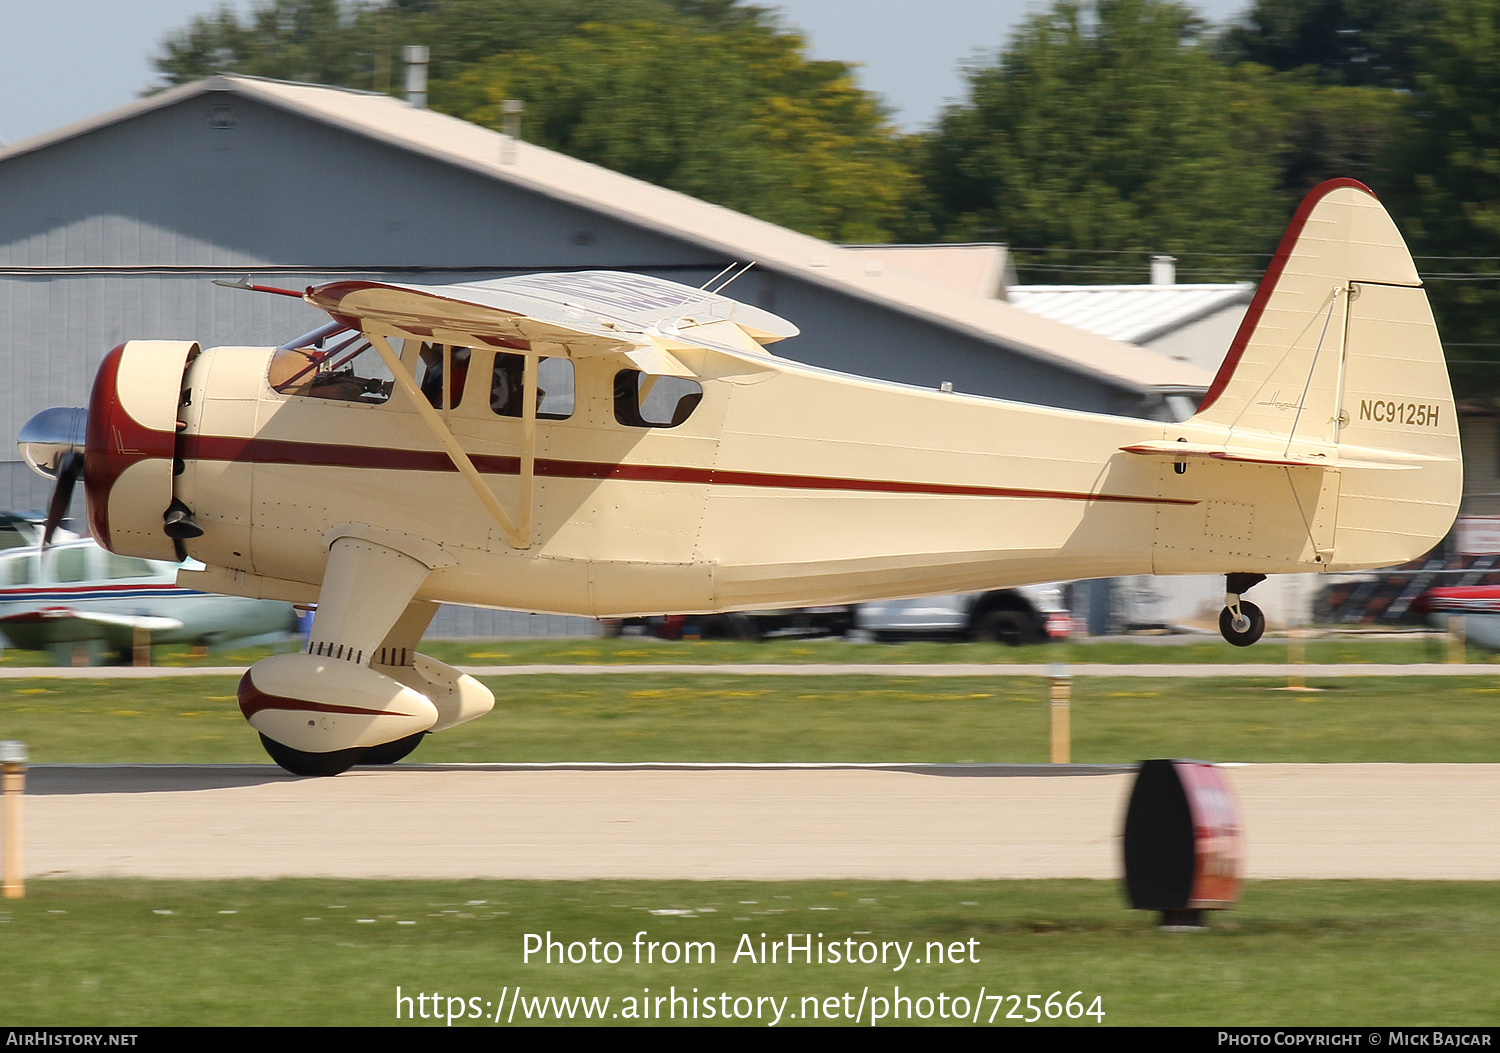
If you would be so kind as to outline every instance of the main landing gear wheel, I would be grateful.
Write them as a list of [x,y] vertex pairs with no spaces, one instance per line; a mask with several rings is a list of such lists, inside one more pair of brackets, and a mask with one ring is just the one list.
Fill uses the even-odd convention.
[[1221,612],[1219,619],[1219,628],[1224,639],[1235,646],[1245,647],[1253,644],[1261,638],[1265,629],[1265,616],[1255,604],[1242,600],[1238,604],[1240,617],[1236,618],[1233,610],[1226,606]]
[[366,749],[363,757],[355,763],[374,765],[384,765],[393,764],[403,759],[416,749],[428,732],[422,731],[406,737]]
[[315,777],[336,776],[356,764],[362,762],[369,748],[357,747],[325,753],[314,753],[295,750],[262,734],[260,738],[264,749],[277,764],[294,775]]

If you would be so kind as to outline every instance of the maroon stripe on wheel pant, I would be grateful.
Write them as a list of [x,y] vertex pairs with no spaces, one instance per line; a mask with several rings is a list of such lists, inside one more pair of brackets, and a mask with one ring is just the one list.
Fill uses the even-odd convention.
[[270,694],[262,691],[254,683],[248,670],[242,678],[237,689],[238,706],[247,720],[256,713],[269,709],[280,710],[365,715],[386,715],[388,711],[358,707],[336,705]]

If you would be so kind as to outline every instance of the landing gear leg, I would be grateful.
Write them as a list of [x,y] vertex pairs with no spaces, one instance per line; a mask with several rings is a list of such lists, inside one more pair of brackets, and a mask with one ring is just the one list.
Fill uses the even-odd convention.
[[273,760],[296,775],[333,776],[358,763],[392,763],[410,752],[439,719],[440,713],[426,692],[385,672],[379,646],[410,606],[435,609],[435,604],[414,605],[411,599],[430,571],[422,561],[382,545],[350,536],[333,541],[306,654],[279,654],[259,661],[244,675],[237,692],[241,711],[259,735]]
[[1265,579],[1265,574],[1231,573],[1226,576],[1226,588],[1225,607],[1221,612],[1219,620],[1220,632],[1224,639],[1235,646],[1249,646],[1260,640],[1265,628],[1265,618],[1262,612],[1255,604],[1241,599],[1242,594]]
[[[426,601],[412,601],[387,633],[375,655],[371,668],[425,696],[436,707],[437,719],[427,732],[440,732],[489,712],[494,704],[493,694],[477,680],[428,656],[417,653],[416,648],[436,611],[438,604]],[[396,743],[385,744],[394,750],[400,749],[393,759],[401,759],[415,748],[419,736],[403,749]],[[382,758],[387,754],[373,752],[363,763],[390,763]]]

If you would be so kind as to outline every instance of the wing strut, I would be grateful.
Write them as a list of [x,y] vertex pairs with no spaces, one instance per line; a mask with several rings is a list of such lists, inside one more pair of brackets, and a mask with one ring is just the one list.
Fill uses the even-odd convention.
[[520,547],[528,547],[531,534],[532,502],[535,461],[536,417],[538,406],[539,368],[540,356],[528,351],[524,358],[522,393],[523,403],[522,455],[520,461],[520,535],[528,543]]
[[[535,410],[533,405],[526,412],[525,446],[521,467],[521,489],[525,531],[519,530],[510,518],[445,423],[417,386],[413,376],[402,367],[400,360],[384,336],[367,331],[369,339],[430,430],[444,448],[453,463],[499,526],[514,549],[529,549],[530,494],[534,469],[534,438]],[[528,355],[526,362],[527,378],[534,385],[537,368],[535,356]]]

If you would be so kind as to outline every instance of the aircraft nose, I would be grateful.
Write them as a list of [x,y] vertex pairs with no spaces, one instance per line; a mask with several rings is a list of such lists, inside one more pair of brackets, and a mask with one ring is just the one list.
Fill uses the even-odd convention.
[[29,419],[21,428],[18,437],[18,446],[22,457],[33,470],[46,477],[56,479],[63,463],[69,454],[84,452],[87,427],[87,410],[83,408],[52,407],[41,411]]

